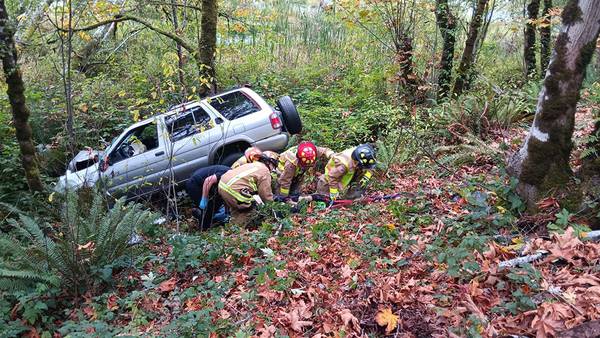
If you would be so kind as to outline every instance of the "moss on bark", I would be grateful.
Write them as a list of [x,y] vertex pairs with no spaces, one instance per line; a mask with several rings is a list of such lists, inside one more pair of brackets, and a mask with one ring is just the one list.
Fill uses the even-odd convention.
[[12,110],[13,124],[20,149],[21,155],[21,160],[29,188],[33,191],[42,191],[43,187],[37,162],[36,151],[32,139],[32,130],[28,121],[30,114],[29,108],[25,105],[25,89],[20,70],[17,61],[17,53],[13,37],[14,30],[10,23],[7,11],[3,0],[0,0],[0,56],[7,85],[7,93]]
[[562,21],[564,25],[572,25],[578,21],[582,20],[582,14],[583,14],[579,5],[579,1],[575,0],[576,1],[569,1],[565,6],[562,13]]

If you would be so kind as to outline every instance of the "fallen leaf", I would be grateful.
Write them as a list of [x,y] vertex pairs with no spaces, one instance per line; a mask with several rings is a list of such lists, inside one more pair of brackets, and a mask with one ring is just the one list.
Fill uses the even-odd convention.
[[301,332],[302,332],[302,328],[305,326],[310,326],[314,323],[311,321],[304,321],[299,319],[299,316],[297,311],[292,311],[289,318],[291,327],[294,331]]
[[359,321],[351,312],[349,309],[343,309],[343,310],[339,312],[339,314],[343,322],[345,327],[348,328],[351,323],[351,328],[356,332],[360,332],[360,328]]
[[391,310],[387,308],[378,313],[376,316],[376,322],[381,326],[386,326],[386,333],[389,333],[388,334],[393,331],[397,327],[399,318],[398,316],[393,314]]
[[175,288],[176,284],[177,281],[176,281],[175,277],[173,277],[163,282],[159,285],[158,290],[161,292],[169,292],[173,290]]
[[117,302],[118,298],[115,294],[111,294],[107,299],[107,306],[108,310],[113,311],[117,310],[119,307]]

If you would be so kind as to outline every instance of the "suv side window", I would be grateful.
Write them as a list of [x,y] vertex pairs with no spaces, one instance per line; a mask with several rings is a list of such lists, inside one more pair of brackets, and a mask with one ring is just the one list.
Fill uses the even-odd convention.
[[171,136],[171,140],[174,142],[211,128],[211,124],[212,122],[210,116],[206,113],[202,107],[196,107],[180,113],[172,115],[166,118],[166,126]]
[[240,117],[251,114],[260,110],[259,106],[242,92],[240,91],[236,91],[214,98],[208,100],[209,104],[228,120],[233,120]]
[[114,151],[111,152],[109,160],[109,164],[114,164],[123,160],[157,148],[159,144],[157,129],[156,123],[152,122],[136,128],[128,132],[126,136],[121,141]]

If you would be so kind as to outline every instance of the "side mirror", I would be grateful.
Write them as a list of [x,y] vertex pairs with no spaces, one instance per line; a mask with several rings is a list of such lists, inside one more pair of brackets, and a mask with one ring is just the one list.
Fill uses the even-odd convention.
[[224,122],[222,118],[218,117],[215,119],[215,124],[222,124]]

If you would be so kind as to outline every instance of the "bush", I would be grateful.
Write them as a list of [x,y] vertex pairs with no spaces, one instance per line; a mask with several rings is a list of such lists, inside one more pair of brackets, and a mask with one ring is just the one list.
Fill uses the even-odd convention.
[[108,209],[101,194],[94,191],[90,202],[86,203],[85,199],[75,194],[66,195],[61,213],[60,222],[52,226],[44,225],[30,216],[19,214],[19,221],[12,219],[7,222],[14,228],[13,234],[4,233],[0,235],[0,252],[4,253],[0,265],[0,289],[17,289],[24,288],[38,282],[66,286],[69,292],[76,293],[98,284],[98,281],[107,280],[112,274],[112,268],[129,249],[127,242],[135,229],[154,221],[156,217],[151,212],[143,210],[139,204],[126,204],[124,199],[119,199],[112,208]]

